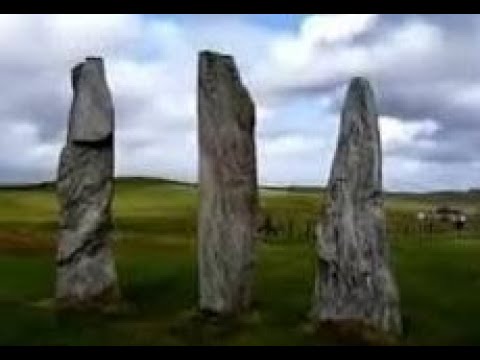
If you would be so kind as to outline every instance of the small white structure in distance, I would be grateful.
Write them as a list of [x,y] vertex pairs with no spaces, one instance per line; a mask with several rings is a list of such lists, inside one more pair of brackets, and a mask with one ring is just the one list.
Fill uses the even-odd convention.
[[423,212],[421,211],[417,213],[417,218],[420,222],[421,221],[425,220],[426,216],[427,215]]

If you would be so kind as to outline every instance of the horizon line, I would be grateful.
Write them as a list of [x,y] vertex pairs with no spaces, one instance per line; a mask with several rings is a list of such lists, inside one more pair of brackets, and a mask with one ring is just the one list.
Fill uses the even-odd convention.
[[[478,188],[472,187],[474,188],[462,189],[449,189],[427,190],[393,190],[383,189],[384,193],[395,194],[424,194],[447,193],[466,193],[480,191],[480,187]],[[182,184],[184,185],[197,186],[199,181],[184,180],[165,177],[161,177],[136,175],[126,175],[122,176],[114,176],[114,180],[126,180],[130,179],[145,180],[154,180]],[[281,189],[298,188],[302,188],[312,190],[325,190],[326,185],[316,184],[277,184],[268,183],[264,184],[259,184],[260,189],[266,189],[271,188],[281,190]],[[48,180],[33,182],[4,182],[0,179],[0,189],[5,188],[28,188],[52,185],[56,183],[56,180]]]

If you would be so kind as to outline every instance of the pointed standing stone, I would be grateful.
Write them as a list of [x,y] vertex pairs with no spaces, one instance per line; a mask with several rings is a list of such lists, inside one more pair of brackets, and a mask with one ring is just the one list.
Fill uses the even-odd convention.
[[389,246],[387,240],[383,205],[382,182],[382,158],[377,111],[372,90],[367,80],[355,77],[350,84],[342,112],[339,137],[327,190],[327,207],[325,225],[320,227],[317,236],[317,270],[312,313],[315,321],[359,321],[387,332],[401,333],[401,323],[397,285],[390,269]]
[[249,307],[251,300],[251,291],[254,263],[254,247],[257,224],[257,177],[254,133],[255,121],[254,105],[247,90],[242,83],[232,57],[208,51],[199,53],[198,74],[199,174],[200,198],[198,228],[199,304],[201,310],[218,314],[230,314],[239,312]]
[[73,68],[72,73],[73,101],[70,112],[67,142],[61,153],[58,172],[57,191],[60,204],[60,229],[57,252],[57,262],[56,297],[59,307],[78,308],[94,306],[102,306],[117,300],[119,296],[115,266],[111,248],[112,231],[111,205],[113,193],[114,153],[114,115],[113,102],[106,81],[102,58],[90,58]]

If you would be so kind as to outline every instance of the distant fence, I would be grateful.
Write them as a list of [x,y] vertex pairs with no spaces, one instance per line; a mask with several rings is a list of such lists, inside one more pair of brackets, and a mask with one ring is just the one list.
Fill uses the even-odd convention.
[[470,214],[463,226],[457,226],[456,223],[450,221],[432,218],[426,218],[420,221],[414,212],[401,212],[394,211],[387,213],[387,233],[392,240],[422,240],[426,241],[433,240],[440,238],[450,238],[452,239],[480,237],[480,214]]
[[258,230],[259,232],[259,237],[265,242],[283,242],[287,241],[291,242],[304,241],[313,241],[315,238],[315,229],[318,220],[313,217],[298,216],[298,218],[292,214],[276,215],[264,214],[263,218]]
[[[463,228],[456,228],[454,224],[436,219],[428,219],[421,221],[417,219],[415,212],[410,212],[386,211],[386,228],[388,238],[392,241],[432,241],[442,237],[454,239],[474,237],[480,238],[480,214],[470,215]],[[322,216],[302,213],[298,214],[293,213],[273,214],[263,211],[262,218],[258,229],[260,238],[265,242],[295,242],[302,241],[313,242],[315,239],[316,227]]]

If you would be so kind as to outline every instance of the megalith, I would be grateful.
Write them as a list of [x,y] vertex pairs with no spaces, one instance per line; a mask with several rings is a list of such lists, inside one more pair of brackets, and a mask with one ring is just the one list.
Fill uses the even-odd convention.
[[198,248],[199,306],[201,311],[218,315],[232,315],[248,309],[251,304],[253,275],[255,259],[254,249],[256,240],[258,211],[257,176],[255,146],[255,111],[253,102],[238,73],[233,57],[209,51],[203,51],[199,53],[198,68],[198,117],[199,181]]
[[114,260],[111,247],[113,230],[111,208],[113,193],[114,159],[114,111],[112,98],[106,80],[103,59],[96,57],[87,57],[85,61],[74,67],[71,74],[73,91],[73,101],[70,109],[67,140],[60,156],[57,184],[57,191],[60,207],[59,231],[56,262],[56,301],[59,308],[70,308],[101,307],[112,304],[120,297]]
[[386,234],[386,228],[383,204],[382,175],[382,155],[377,110],[372,89],[368,81],[363,78],[355,78],[350,82],[342,112],[337,146],[327,187],[326,212],[324,222],[317,227],[316,255],[317,265],[312,314],[315,321],[322,322],[332,322],[353,321],[368,325],[385,332],[397,334],[401,332],[401,321],[398,289],[390,267],[390,252]]

